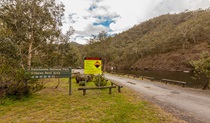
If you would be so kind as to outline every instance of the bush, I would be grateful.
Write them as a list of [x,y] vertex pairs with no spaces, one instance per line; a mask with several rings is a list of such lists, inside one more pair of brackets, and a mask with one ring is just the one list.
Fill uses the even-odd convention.
[[86,81],[85,83],[85,81],[80,81],[79,84],[79,86],[85,86]]
[[106,86],[107,84],[107,80],[101,75],[97,75],[99,76],[95,76],[93,80],[94,84],[97,86],[99,86],[99,80],[100,82],[100,86]]
[[199,78],[204,77],[206,81],[206,83],[203,88],[203,90],[209,87],[210,81],[210,55],[209,57],[208,52],[203,52],[201,55],[199,60],[195,60],[190,62],[190,63],[194,69],[194,74],[197,75],[195,76]]
[[0,97],[11,96],[17,98],[15,99],[19,99],[32,93],[39,90],[44,86],[38,82],[37,79],[35,79],[31,78],[31,76],[29,72],[28,74],[25,70],[21,69],[16,69],[8,65],[4,65],[6,64],[0,66]]

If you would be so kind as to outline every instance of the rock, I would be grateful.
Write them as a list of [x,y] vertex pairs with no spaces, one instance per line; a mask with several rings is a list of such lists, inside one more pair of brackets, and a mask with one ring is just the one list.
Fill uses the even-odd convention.
[[91,75],[80,74],[76,75],[76,82],[79,83],[80,81],[84,81],[88,82],[92,81],[93,78],[92,75]]

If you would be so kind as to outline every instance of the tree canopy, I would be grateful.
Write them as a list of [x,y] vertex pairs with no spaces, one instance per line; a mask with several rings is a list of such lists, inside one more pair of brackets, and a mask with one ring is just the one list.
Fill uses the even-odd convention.
[[[0,46],[1,54],[2,59],[6,57],[10,59],[13,58],[13,60],[17,61],[20,67],[29,69],[33,66],[37,66],[38,64],[42,66],[46,66],[47,65],[43,60],[52,56],[60,57],[63,53],[63,49],[67,48],[70,52],[75,52],[75,48],[70,48],[68,43],[69,39],[68,40],[69,35],[73,34],[73,29],[70,29],[64,36],[61,32],[62,21],[64,14],[64,6],[62,3],[58,3],[54,0],[2,0],[0,3],[1,4],[0,9],[0,19],[1,25],[0,36],[0,42],[2,45]],[[75,54],[73,53],[68,53],[72,55],[72,58]],[[65,43],[65,48],[63,47],[63,43]],[[73,63],[67,64],[69,65]]]

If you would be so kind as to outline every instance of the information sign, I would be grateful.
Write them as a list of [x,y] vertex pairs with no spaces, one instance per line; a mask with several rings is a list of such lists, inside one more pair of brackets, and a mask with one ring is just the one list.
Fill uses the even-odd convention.
[[47,69],[31,69],[27,72],[30,72],[32,78],[69,78],[71,75],[71,68],[67,69],[61,68],[63,69],[56,69],[51,68]]
[[101,58],[92,58],[86,57],[84,61],[84,73],[87,74],[102,74],[102,62]]
[[66,69],[64,68],[59,69],[49,68],[47,69],[43,68],[39,69],[41,68],[36,69],[38,68],[34,68],[26,71],[29,72],[30,72],[32,78],[38,78],[36,79],[43,78],[69,78],[69,95],[73,94],[72,93],[72,89],[71,74],[71,68]]

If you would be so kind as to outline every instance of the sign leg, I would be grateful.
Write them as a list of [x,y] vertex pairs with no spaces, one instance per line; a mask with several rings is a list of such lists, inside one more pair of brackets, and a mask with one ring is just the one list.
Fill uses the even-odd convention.
[[71,76],[69,79],[69,95],[73,94],[72,93],[72,87]]
[[101,77],[102,76],[98,75],[99,79],[98,84],[100,88],[101,84],[100,86],[101,83]]

